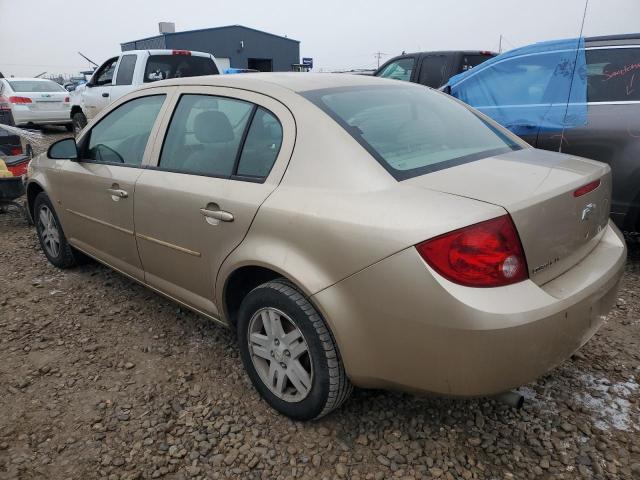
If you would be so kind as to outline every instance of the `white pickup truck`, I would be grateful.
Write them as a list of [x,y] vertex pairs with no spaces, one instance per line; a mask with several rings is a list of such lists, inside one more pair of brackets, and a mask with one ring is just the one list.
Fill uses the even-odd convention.
[[98,113],[110,103],[146,83],[172,78],[220,74],[220,70],[213,55],[207,53],[185,50],[131,50],[111,58],[102,64],[93,74],[89,81],[71,93],[71,109],[70,113],[74,128],[76,134]]

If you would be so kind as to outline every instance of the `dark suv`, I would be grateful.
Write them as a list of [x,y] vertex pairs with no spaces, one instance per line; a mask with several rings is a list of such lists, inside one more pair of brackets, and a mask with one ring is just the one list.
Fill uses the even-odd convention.
[[497,55],[496,53],[487,51],[434,51],[405,54],[393,58],[385,63],[375,72],[374,76],[408,81],[425,85],[433,88],[437,88],[445,84],[450,77],[470,69]]
[[481,65],[472,71],[450,79],[444,90],[490,116],[537,148],[564,152],[608,163],[612,167],[613,185],[611,217],[630,238],[638,239],[640,230],[640,34],[631,34],[545,42],[507,52]]

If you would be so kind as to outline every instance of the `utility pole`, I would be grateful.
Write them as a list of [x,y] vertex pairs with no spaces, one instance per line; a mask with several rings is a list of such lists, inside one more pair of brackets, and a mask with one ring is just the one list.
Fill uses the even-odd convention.
[[380,60],[383,55],[389,55],[383,52],[381,52],[379,51],[374,54],[374,57],[378,58],[377,59],[377,66],[379,69],[380,65]]

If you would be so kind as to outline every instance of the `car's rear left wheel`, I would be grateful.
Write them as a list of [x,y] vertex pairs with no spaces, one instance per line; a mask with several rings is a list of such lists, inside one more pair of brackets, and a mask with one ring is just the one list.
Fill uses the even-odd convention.
[[322,417],[340,406],[348,397],[352,389],[343,366],[335,341],[323,319],[305,297],[290,283],[283,279],[277,279],[261,285],[250,292],[244,299],[240,308],[237,328],[242,361],[254,386],[271,407],[285,415],[298,420],[308,420]]

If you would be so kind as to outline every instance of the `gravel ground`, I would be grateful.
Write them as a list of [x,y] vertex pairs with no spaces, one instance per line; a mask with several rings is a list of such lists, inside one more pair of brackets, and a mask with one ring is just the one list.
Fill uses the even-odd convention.
[[390,392],[357,390],[343,408],[318,422],[295,423],[271,411],[255,392],[242,368],[233,333],[185,310],[94,262],[65,272],[48,264],[38,245],[34,230],[15,214],[0,214],[0,478],[92,479],[201,478],[281,479],[304,478],[384,479],[388,478],[499,479],[522,478],[640,478],[640,253],[632,251],[617,305],[601,331],[572,359],[538,381],[521,388],[528,401],[517,411],[489,399],[459,400],[418,397]]

